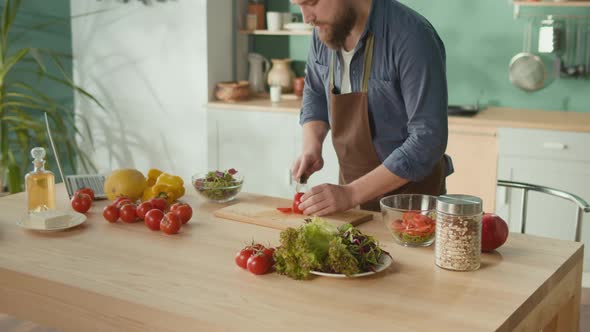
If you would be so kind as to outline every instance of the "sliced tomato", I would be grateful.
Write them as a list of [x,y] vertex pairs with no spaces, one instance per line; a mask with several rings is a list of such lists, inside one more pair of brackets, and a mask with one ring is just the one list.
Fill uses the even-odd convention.
[[401,219],[405,221],[414,219],[415,216],[420,214],[419,212],[411,211],[407,211],[409,212],[404,212]]
[[424,215],[419,214],[414,216],[414,221],[418,223],[425,224],[433,224],[436,222],[429,217],[425,215]]
[[277,208],[277,210],[283,213],[292,213],[293,211],[293,209],[291,208],[290,208],[281,207]]
[[423,226],[425,227],[421,227],[413,229],[415,231],[421,233],[431,233],[432,228],[429,226]]
[[391,224],[392,229],[398,232],[401,232],[405,230],[406,228],[402,220],[399,219],[395,219]]
[[403,214],[401,219],[394,220],[391,224],[393,231],[400,233],[404,233],[413,236],[429,236],[433,234],[435,230],[435,221],[426,215],[422,215],[419,211],[408,211]]

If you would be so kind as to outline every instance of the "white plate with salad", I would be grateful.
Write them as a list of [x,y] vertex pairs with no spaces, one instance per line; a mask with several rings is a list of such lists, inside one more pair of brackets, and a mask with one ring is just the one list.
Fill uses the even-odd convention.
[[355,278],[369,276],[383,271],[387,269],[393,263],[393,259],[387,254],[383,254],[379,261],[380,264],[375,267],[375,271],[371,271],[367,272],[359,273],[348,276],[344,274],[338,274],[315,271],[314,270],[310,271],[310,274],[327,277],[336,278]]
[[318,217],[304,219],[306,223],[296,228],[288,228],[280,233],[281,241],[273,256],[275,263],[275,271],[279,274],[285,275],[294,279],[305,279],[312,275],[339,278],[354,278],[368,276],[384,271],[392,264],[392,259],[389,253],[380,248],[378,241],[372,236],[365,234],[350,224],[345,224],[337,227]]

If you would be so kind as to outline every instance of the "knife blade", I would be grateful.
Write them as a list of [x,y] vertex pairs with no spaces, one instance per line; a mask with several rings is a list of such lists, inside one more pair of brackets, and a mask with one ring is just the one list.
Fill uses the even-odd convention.
[[306,191],[307,177],[306,175],[302,175],[299,179],[296,180],[296,186],[295,188],[296,192],[302,192]]

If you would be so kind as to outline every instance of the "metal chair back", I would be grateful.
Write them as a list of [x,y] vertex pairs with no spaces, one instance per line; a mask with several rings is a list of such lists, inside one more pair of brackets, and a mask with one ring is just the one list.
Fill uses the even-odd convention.
[[590,212],[590,204],[580,197],[574,194],[561,190],[553,188],[521,182],[498,180],[496,185],[509,188],[522,189],[522,195],[521,218],[522,222],[521,227],[521,233],[525,234],[526,228],[526,224],[528,192],[533,191],[551,195],[557,197],[568,200],[574,203],[577,209],[576,216],[576,222],[575,241],[581,242],[582,226],[582,222],[583,214]]

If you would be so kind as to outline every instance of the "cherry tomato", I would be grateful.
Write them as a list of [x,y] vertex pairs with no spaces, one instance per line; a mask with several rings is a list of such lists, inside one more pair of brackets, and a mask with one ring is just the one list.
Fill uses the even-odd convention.
[[144,222],[146,226],[150,229],[154,231],[156,231],[160,230],[160,223],[164,216],[164,214],[161,210],[157,209],[152,209],[145,214]]
[[142,203],[138,206],[136,211],[137,215],[140,219],[144,219],[146,214],[149,210],[153,209],[153,205],[149,202],[147,201]]
[[125,197],[121,196],[122,197],[117,197],[115,200],[110,203],[110,205],[115,205],[115,206],[122,200],[127,199],[129,198]]
[[250,247],[246,247],[238,252],[235,257],[235,261],[238,266],[244,269],[247,269],[247,262],[250,257],[254,252],[254,251],[255,250]]
[[130,223],[137,221],[137,211],[136,213],[137,208],[135,204],[126,204],[120,208],[120,218],[123,222]]
[[247,270],[256,275],[261,275],[266,273],[270,271],[271,266],[271,262],[265,254],[261,253],[256,253],[248,258],[247,265]]
[[189,204],[183,203],[176,203],[171,206],[170,211],[171,212],[175,213],[179,218],[181,220],[182,224],[186,224],[191,218],[193,213],[192,209]]
[[299,214],[303,214],[303,211],[299,209],[299,206],[301,202],[301,198],[304,194],[303,192],[300,192],[296,193],[293,200],[293,204],[292,209],[293,209],[293,213]]
[[271,266],[274,265],[274,259],[273,257],[275,249],[273,248],[264,248],[263,250],[262,248],[262,253],[269,259]]
[[277,208],[277,210],[283,213],[292,213],[293,211],[293,209],[289,207],[290,208],[284,208],[281,207]]
[[94,192],[91,188],[85,187],[77,190],[75,194],[82,193],[89,195],[92,201],[94,201],[95,197],[95,193]]
[[78,212],[83,213],[87,212],[90,208],[92,204],[92,201],[89,195],[83,193],[79,193],[75,195],[74,195],[71,200],[71,205],[74,210]]
[[152,204],[153,208],[158,209],[162,211],[165,211],[168,206],[166,199],[162,198],[154,198],[148,201]]
[[178,233],[181,227],[182,223],[178,215],[173,212],[168,212],[161,221],[160,224],[160,230],[161,230],[165,233],[170,235]]
[[127,204],[133,204],[133,201],[130,199],[126,197],[120,197],[113,201],[114,202],[110,205],[115,205],[116,207],[120,209],[123,206]]
[[115,223],[119,218],[120,213],[118,208],[114,205],[107,205],[103,210],[103,217],[108,221],[111,223]]
[[272,257],[274,253],[275,249],[276,248],[263,248],[262,251],[266,256]]

